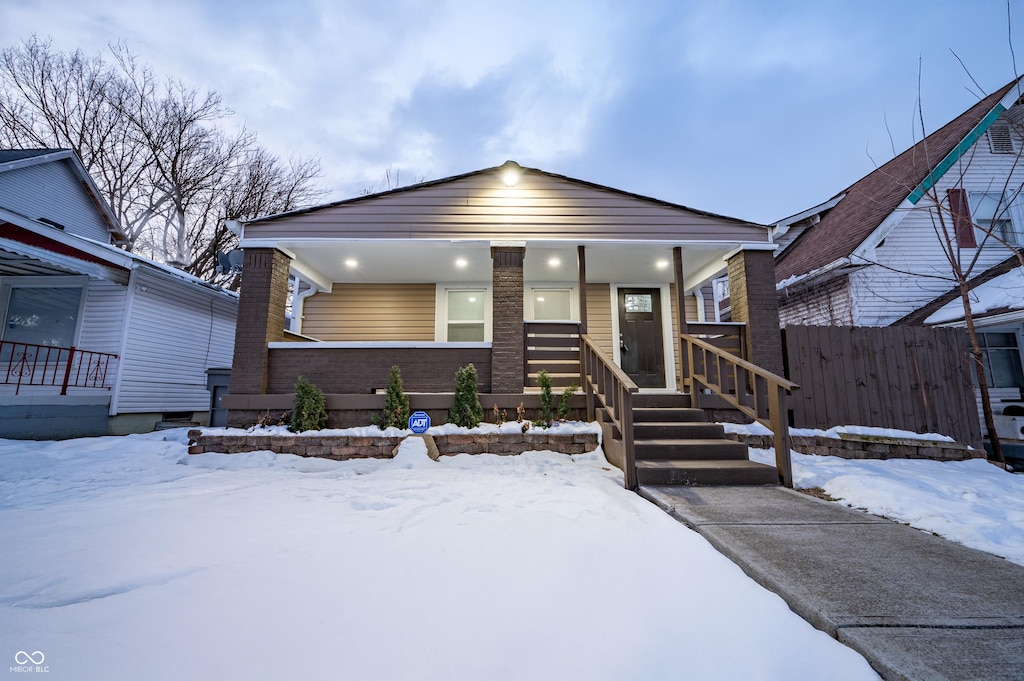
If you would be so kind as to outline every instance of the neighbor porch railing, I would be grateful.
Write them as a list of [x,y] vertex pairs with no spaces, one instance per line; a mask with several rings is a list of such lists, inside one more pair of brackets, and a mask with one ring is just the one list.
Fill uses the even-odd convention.
[[596,403],[600,403],[616,428],[621,432],[623,443],[623,457],[624,487],[634,491],[637,487],[633,426],[633,396],[640,390],[624,371],[615,364],[612,358],[605,354],[588,334],[584,334],[580,337],[582,342],[580,353],[584,386],[586,393],[587,419],[593,421],[596,416]]
[[66,395],[69,387],[105,388],[109,390],[108,378],[112,378],[117,355],[83,350],[73,347],[58,347],[6,341],[0,341],[0,385],[14,385],[16,395],[23,386],[60,386],[62,395]]
[[680,339],[685,350],[684,359],[689,369],[683,380],[688,384],[693,408],[698,406],[702,392],[706,387],[723,399],[726,403],[770,429],[773,434],[777,468],[782,485],[793,487],[788,416],[788,397],[798,386],[786,379],[753,364],[719,347],[708,338],[700,339],[691,334],[681,334]]

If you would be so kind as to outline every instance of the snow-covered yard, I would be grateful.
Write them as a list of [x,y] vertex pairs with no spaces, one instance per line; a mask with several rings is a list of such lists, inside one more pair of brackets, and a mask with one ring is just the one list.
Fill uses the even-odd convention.
[[422,451],[406,447],[394,461],[333,462],[266,453],[187,456],[184,430],[147,435],[48,442],[0,441],[0,656],[12,667],[18,653],[43,654],[49,679],[822,679],[876,679],[865,660],[794,615],[781,599],[755,584],[698,536],[621,486],[621,475],[596,454],[573,457],[536,452],[510,457],[460,455],[431,462]]

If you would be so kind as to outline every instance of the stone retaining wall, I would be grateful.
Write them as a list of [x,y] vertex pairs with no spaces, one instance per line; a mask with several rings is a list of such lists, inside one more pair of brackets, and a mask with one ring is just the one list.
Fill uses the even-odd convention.
[[[206,435],[200,430],[191,430],[189,434],[189,454],[215,452],[228,454],[267,450],[277,453],[287,453],[303,456],[342,460],[362,458],[392,458],[395,449],[406,437],[263,435],[257,434],[235,435]],[[549,450],[571,455],[594,451],[598,446],[598,434],[592,433],[550,434],[531,431],[523,434],[512,433],[432,435],[440,455],[489,453],[505,455],[518,454],[524,451]]]
[[[952,461],[986,457],[984,450],[969,449],[966,445],[954,442],[941,442],[893,438],[855,437],[841,439],[818,436],[791,436],[791,446],[794,451],[805,454],[833,456],[850,459],[926,459],[944,461]],[[727,438],[745,443],[752,448],[765,449],[774,447],[772,435],[756,435],[733,433],[726,433]]]

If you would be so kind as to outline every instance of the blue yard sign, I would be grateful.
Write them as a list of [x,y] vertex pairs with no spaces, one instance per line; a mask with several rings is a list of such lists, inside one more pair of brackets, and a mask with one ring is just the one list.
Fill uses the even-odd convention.
[[425,433],[430,427],[431,423],[429,415],[422,411],[415,411],[409,418],[409,427],[414,433],[419,434]]

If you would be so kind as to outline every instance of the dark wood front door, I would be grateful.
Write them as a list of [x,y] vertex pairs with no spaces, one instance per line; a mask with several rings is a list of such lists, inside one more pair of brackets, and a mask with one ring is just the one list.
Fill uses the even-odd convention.
[[666,382],[660,302],[660,288],[630,288],[618,290],[620,367],[641,388],[666,387]]

